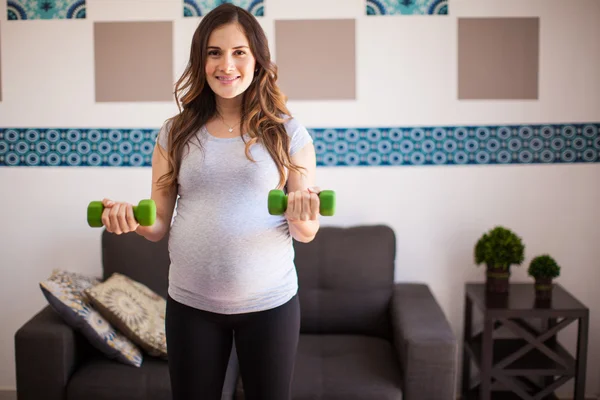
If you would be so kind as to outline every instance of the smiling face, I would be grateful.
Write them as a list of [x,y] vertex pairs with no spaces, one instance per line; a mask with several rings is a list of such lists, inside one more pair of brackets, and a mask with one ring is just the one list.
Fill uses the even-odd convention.
[[236,23],[232,23],[220,27],[214,30],[209,37],[207,49],[207,56],[205,70],[207,82],[216,95],[225,99],[231,99],[236,97],[243,93],[250,85],[253,79],[256,62],[255,58],[250,50],[248,41],[240,25]]

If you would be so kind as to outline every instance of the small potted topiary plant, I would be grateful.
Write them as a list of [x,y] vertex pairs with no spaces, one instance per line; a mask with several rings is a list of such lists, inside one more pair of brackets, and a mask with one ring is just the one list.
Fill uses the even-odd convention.
[[474,249],[475,261],[477,265],[484,264],[487,266],[486,275],[486,291],[494,293],[504,293],[508,292],[511,265],[521,265],[524,259],[524,251],[525,247],[521,238],[512,231],[502,226],[497,226],[481,236]]
[[531,260],[528,270],[528,275],[535,279],[535,288],[536,298],[541,299],[547,299],[551,297],[553,285],[552,280],[560,275],[560,267],[557,263],[554,258],[547,254],[543,254],[535,257]]

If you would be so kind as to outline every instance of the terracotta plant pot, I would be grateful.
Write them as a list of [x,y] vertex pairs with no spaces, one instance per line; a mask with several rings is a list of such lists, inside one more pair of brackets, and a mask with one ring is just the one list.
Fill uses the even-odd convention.
[[486,290],[491,293],[507,293],[509,289],[509,285],[510,271],[499,268],[494,268],[488,267],[486,274]]
[[535,293],[537,299],[550,299],[552,296],[552,290],[553,286],[552,282],[552,278],[536,278],[534,286],[535,286]]

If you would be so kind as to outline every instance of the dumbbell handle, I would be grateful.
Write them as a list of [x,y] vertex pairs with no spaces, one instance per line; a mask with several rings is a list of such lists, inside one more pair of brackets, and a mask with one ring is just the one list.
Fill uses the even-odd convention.
[[[141,226],[150,226],[154,224],[156,217],[156,205],[154,201],[150,199],[144,199],[146,200],[141,200],[137,206],[132,206],[134,217]],[[93,201],[89,203],[87,210],[87,222],[90,227],[103,227],[102,214],[105,208],[102,201]]]
[[[288,196],[281,190],[270,190],[268,198],[268,210],[271,215],[280,215],[286,212],[288,202]],[[320,214],[324,216],[334,216],[336,199],[335,198],[335,192],[331,190],[324,190],[318,193],[320,200]]]

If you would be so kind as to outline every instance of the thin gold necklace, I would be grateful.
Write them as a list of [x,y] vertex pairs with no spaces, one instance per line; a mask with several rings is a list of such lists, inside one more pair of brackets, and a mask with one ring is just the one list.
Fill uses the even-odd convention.
[[229,127],[228,131],[231,133],[233,132],[234,126],[235,126],[239,124],[239,122],[233,126],[229,126],[225,121],[221,114],[219,112],[218,114],[219,116],[222,121],[225,125]]

